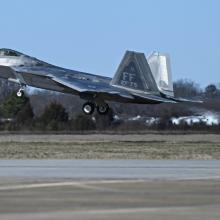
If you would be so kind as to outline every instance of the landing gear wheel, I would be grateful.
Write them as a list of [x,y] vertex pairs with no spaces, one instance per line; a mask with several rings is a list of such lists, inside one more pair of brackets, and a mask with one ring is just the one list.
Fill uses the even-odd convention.
[[82,108],[83,112],[87,115],[90,115],[94,112],[95,106],[93,103],[89,102],[88,102],[84,104]]
[[109,109],[109,108],[108,104],[104,103],[105,104],[98,105],[97,108],[97,112],[102,115],[104,115],[108,113]]
[[18,98],[19,97],[20,98],[24,96],[24,92],[21,88],[16,94]]

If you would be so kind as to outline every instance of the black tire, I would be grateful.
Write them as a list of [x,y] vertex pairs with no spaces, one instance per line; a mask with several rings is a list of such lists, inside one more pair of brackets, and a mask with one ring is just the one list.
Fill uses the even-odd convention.
[[95,105],[94,104],[90,102],[87,102],[83,105],[82,110],[84,113],[84,114],[89,115],[93,114],[95,107]]
[[101,115],[106,115],[108,113],[109,109],[109,108],[108,104],[104,104],[102,105],[98,105],[97,108],[97,112]]

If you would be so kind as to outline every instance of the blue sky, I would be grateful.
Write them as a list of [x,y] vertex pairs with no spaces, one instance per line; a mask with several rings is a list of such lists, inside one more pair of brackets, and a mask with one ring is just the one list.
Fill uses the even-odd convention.
[[0,47],[9,48],[17,50],[54,64],[73,69],[109,76],[113,76],[123,55],[126,50],[134,50],[148,54],[154,50],[163,52],[167,52],[171,55],[172,69],[174,80],[185,78],[195,81],[203,87],[210,83],[220,83],[220,77],[220,1],[216,0],[108,0],[16,0],[0,0],[1,11],[0,14]]

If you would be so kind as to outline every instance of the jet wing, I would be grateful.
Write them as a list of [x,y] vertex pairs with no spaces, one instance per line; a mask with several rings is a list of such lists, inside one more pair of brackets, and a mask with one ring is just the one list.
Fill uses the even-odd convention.
[[51,79],[55,82],[59,84],[60,86],[64,86],[80,94],[92,94],[93,96],[97,95],[110,98],[112,97],[117,98],[130,99],[134,99],[134,97],[124,90],[116,89],[108,84],[106,83],[89,81],[85,80],[80,80],[75,78],[71,80],[69,79],[71,78],[57,77],[51,76]]
[[139,99],[141,103],[176,103],[178,100],[172,100],[161,97],[155,95],[136,93],[128,90],[115,87],[107,83],[88,80],[77,79],[77,78],[71,76],[71,74],[66,74],[63,76],[57,76],[53,74],[38,74],[29,72],[25,72],[17,70],[16,71],[9,67],[5,66],[0,66],[0,77],[13,81],[17,81],[21,80],[27,85],[39,88],[55,91],[67,93],[71,93],[81,95],[89,95],[94,97],[98,96],[104,99],[111,100],[122,100],[120,101],[126,100],[130,100]]
[[95,83],[93,83],[90,81],[86,81],[84,82],[81,80],[74,79],[74,81],[72,81],[65,79],[56,77],[52,77],[53,81],[79,92],[80,93],[88,93],[101,96],[108,97],[120,98],[133,100],[135,99],[139,99],[146,103],[176,103],[176,101],[174,100],[164,98],[159,96],[148,94],[142,94],[133,92],[109,85],[110,84],[103,84],[99,82]]
[[81,80],[74,79],[74,81],[70,81],[66,79],[56,77],[52,77],[53,80],[58,83],[72,89],[77,91],[80,93],[88,93],[101,96],[108,97],[121,98],[134,100],[132,99],[139,99],[146,103],[176,103],[176,101],[157,96],[156,95],[144,94],[137,93],[126,90],[112,86],[108,84],[97,83],[93,83],[89,81],[84,82]]
[[15,70],[13,68],[6,66],[0,66],[0,77],[11,81],[18,82],[22,81],[26,85],[38,88],[44,89],[66,93],[71,93],[81,95],[85,94],[95,96],[99,95],[105,98],[122,99],[134,99],[134,97],[127,92],[119,89],[115,89],[107,83],[100,82],[96,82],[89,80],[84,80],[78,79],[74,77],[70,74],[65,74],[62,76],[57,76],[54,74],[48,74],[42,73],[42,74],[29,71],[27,72],[22,70],[18,68]]

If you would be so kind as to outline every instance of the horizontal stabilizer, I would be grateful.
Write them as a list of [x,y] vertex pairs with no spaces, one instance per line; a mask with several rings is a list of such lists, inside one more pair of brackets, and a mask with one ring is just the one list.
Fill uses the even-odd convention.
[[182,102],[195,103],[203,103],[203,101],[201,100],[188,99],[177,97],[179,98],[173,98],[171,99],[177,102]]
[[133,93],[132,95],[137,98],[140,98],[148,101],[152,103],[178,103],[175,100],[171,99],[164,98],[159,96],[151,95],[152,94],[147,95],[138,93]]

